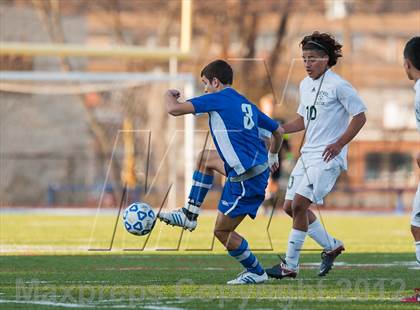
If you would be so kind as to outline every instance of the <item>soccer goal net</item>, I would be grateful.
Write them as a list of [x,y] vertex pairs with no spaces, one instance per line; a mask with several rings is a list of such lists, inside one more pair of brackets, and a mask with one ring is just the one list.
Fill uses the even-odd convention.
[[139,199],[148,190],[158,196],[167,189],[168,183],[174,183],[182,200],[184,189],[184,174],[192,169],[193,152],[189,151],[193,145],[192,131],[194,126],[192,118],[175,119],[167,115],[163,94],[169,88],[177,88],[186,96],[193,96],[194,81],[191,75],[179,73],[175,75],[161,72],[134,73],[39,72],[33,71],[2,71],[0,75],[1,159],[2,179],[0,193],[4,205],[92,206],[111,207],[118,205],[121,190],[126,187],[133,200]]

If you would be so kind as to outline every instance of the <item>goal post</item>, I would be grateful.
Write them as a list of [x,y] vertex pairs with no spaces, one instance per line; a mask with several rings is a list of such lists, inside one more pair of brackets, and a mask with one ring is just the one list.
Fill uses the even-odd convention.
[[[183,82],[183,89],[186,98],[192,97],[194,90],[194,80],[190,74],[178,73],[177,64],[180,60],[188,60],[191,56],[192,14],[193,0],[181,0],[181,18],[178,44],[170,44],[170,46],[157,47],[133,46],[125,45],[105,46],[101,47],[70,43],[43,43],[4,41],[0,41],[0,56],[15,55],[36,56],[78,57],[82,58],[95,57],[106,58],[156,60],[160,61],[165,60],[176,65],[169,67],[176,68],[168,73],[145,72],[141,73],[69,72],[23,72],[4,71],[0,72],[0,91],[7,92],[47,95],[74,94],[85,94],[93,92],[128,89],[146,83],[167,81],[171,86],[171,81]],[[193,115],[184,116],[185,166],[185,175],[187,184],[192,172],[193,167],[194,145],[193,133],[194,127],[194,120]],[[62,81],[62,84],[50,88],[48,83]],[[44,85],[29,83],[28,82],[43,81]],[[62,85],[69,82],[71,85]],[[186,185],[186,196],[188,190]]]

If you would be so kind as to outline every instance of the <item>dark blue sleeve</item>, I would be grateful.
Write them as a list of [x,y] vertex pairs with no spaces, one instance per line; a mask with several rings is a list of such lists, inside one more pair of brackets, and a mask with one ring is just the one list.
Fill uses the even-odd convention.
[[214,94],[207,94],[187,100],[192,103],[194,107],[195,113],[204,113],[214,111],[216,111],[220,109],[220,102],[219,102],[217,94],[213,93]]
[[278,128],[279,126],[278,122],[277,122],[273,120],[268,116],[262,112],[258,109],[257,108],[258,118],[258,129],[261,130],[261,129],[264,130],[269,131],[270,134]]

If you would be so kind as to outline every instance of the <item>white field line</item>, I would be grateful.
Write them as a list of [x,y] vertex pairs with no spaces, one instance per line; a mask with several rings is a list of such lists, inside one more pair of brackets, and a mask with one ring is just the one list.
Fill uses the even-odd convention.
[[[56,215],[73,216],[77,216],[96,215],[96,208],[36,208],[25,207],[21,208],[9,208],[5,207],[0,209],[0,215],[30,215],[34,214],[47,215]],[[105,209],[101,211],[101,215],[115,215],[117,211],[114,207],[109,209]]]
[[[375,301],[379,302],[390,301],[399,301],[399,298],[393,297],[383,297],[379,298],[375,297],[361,298],[360,296],[350,297],[338,297],[322,296],[322,299],[318,298],[299,296],[274,296],[256,297],[248,298],[243,296],[239,297],[231,296],[222,296],[217,295],[213,296],[205,296],[205,300],[211,302],[211,300],[261,300],[284,301],[307,301],[316,302],[337,301],[341,302],[350,301]],[[203,296],[192,296],[190,297],[170,297],[148,298],[136,299],[136,307],[140,306],[144,309],[169,310],[182,310],[183,308],[163,306],[160,306],[155,303],[159,302],[161,304],[172,304],[172,301],[177,301],[174,303],[185,303],[198,300],[203,301]],[[60,307],[71,308],[89,308],[104,307],[103,301],[80,304],[74,303],[53,302],[51,301],[16,300],[0,299],[0,304],[7,304],[7,303],[40,305]],[[124,300],[120,299],[121,304],[107,306],[107,307],[118,308],[131,308],[134,306],[128,303],[135,300]],[[151,303],[146,303],[149,299]]]
[[143,309],[160,310],[183,310],[186,308],[170,307],[166,306],[150,305],[143,305],[142,307]]
[[[36,254],[37,252],[42,253],[65,253],[78,252],[76,253],[85,252],[94,253],[93,251],[89,251],[90,247],[88,246],[75,246],[67,245],[69,246],[46,245],[26,245],[2,244],[0,247],[0,254],[5,253],[33,252]],[[160,248],[154,247],[147,247],[142,251],[134,251],[133,253],[139,254],[143,255],[143,253],[151,252],[155,252]],[[125,250],[122,248],[113,247],[111,251],[99,251],[99,253],[105,252],[120,253]],[[185,250],[182,247],[180,250],[181,251]],[[218,251],[217,254],[221,254]]]
[[76,251],[88,251],[89,247],[87,246],[68,246],[46,245],[11,245],[5,244],[0,246],[0,253],[20,252],[35,251],[57,252],[61,252],[63,251],[67,252]]
[[[6,245],[0,245],[0,253],[5,253],[22,252],[33,251],[56,252],[88,251],[89,247],[85,246],[63,246],[35,245]],[[377,268],[402,267],[408,267],[415,270],[420,269],[420,266],[414,261],[395,261],[388,263],[358,263],[336,262],[334,264],[335,267],[346,267]],[[314,262],[312,263],[305,263],[301,265],[301,269],[314,269],[319,268],[319,262]],[[136,267],[116,268],[103,268],[102,270],[131,270],[136,269]],[[208,267],[200,269],[219,271],[217,270],[225,270],[225,268],[217,267]],[[142,267],[138,267],[138,269],[146,269],[148,268]],[[114,249],[112,252],[120,250],[118,249]],[[166,270],[163,267],[158,269]],[[151,250],[153,249],[145,249],[145,251]],[[172,268],[166,268],[169,269],[174,269]]]
[[96,306],[94,305],[85,304],[67,303],[53,302],[49,301],[45,301],[17,300],[8,300],[0,299],[0,304],[3,303],[27,304],[38,305],[53,306],[57,307],[74,308],[87,308],[85,307],[91,308]]
[[119,267],[99,268],[95,270],[110,271],[125,271],[146,270],[175,270],[179,269],[184,270],[200,270],[219,271],[225,271],[229,269],[235,270],[238,268],[232,267],[233,268],[225,267],[227,268],[217,267],[193,267],[189,266],[181,267],[150,267],[135,266],[131,267]]
[[[334,265],[336,267],[356,267],[367,268],[371,267],[374,268],[379,267],[383,268],[398,267],[412,267],[412,269],[416,269],[417,267],[420,271],[420,268],[415,261],[396,261],[389,263],[357,263],[335,262]],[[148,267],[136,266],[130,267],[120,267],[122,268],[115,267],[101,268],[96,270],[114,271],[115,270],[125,271],[134,270],[142,270],[149,269]],[[206,270],[221,271],[232,268],[212,267],[202,267],[196,268],[189,266],[188,269],[193,270],[197,269],[200,270]],[[302,269],[319,269],[319,262],[315,262],[313,263],[306,263],[301,265]],[[173,270],[177,267],[157,267],[154,269],[165,270]]]
[[[392,267],[417,267],[417,263],[414,261],[393,261],[395,262],[385,263],[353,263],[339,262],[335,262],[334,265],[336,267],[385,267],[383,268]],[[319,267],[319,263],[306,263],[301,265],[304,267],[314,267],[318,268]]]
[[[0,215],[22,215],[39,214],[52,215],[75,216],[97,215],[97,208],[77,208],[53,207],[49,208],[41,207],[37,208],[25,207],[2,207],[0,210]],[[322,210],[323,213],[333,215],[360,216],[364,217],[368,216],[379,217],[399,217],[409,215],[411,211],[409,210],[402,214],[397,214],[392,211],[385,211],[381,210],[375,211],[367,211],[337,210]],[[98,216],[115,216],[118,210],[115,208],[104,208],[99,212]],[[203,215],[214,216],[217,214],[217,210],[202,210],[200,214]],[[281,212],[273,216],[284,216]],[[261,213],[260,216],[264,216]]]
[[[160,300],[168,299],[169,300],[173,299],[182,300],[185,302],[192,300],[198,300],[202,301],[203,299],[207,300],[210,299],[221,300],[219,299],[238,300],[236,299],[245,300],[283,300],[285,301],[290,300],[294,300],[298,301],[301,300],[305,300],[316,301],[317,298],[311,297],[304,297],[298,296],[300,297],[290,296],[283,296],[279,297],[279,296],[270,297],[266,296],[262,297],[251,297],[237,296],[239,297],[231,296],[222,296],[217,295],[213,296],[206,296],[205,297],[201,296],[191,297],[173,298],[167,297],[169,298],[156,297],[154,300],[157,298]],[[319,301],[327,300],[332,301],[330,300],[343,301],[358,301],[362,300],[381,301],[393,301],[400,300],[393,297],[373,298],[360,298],[359,296],[351,297],[344,297],[338,296],[334,297],[326,296],[322,296],[322,298],[319,298]],[[256,285],[261,285],[260,283]]]

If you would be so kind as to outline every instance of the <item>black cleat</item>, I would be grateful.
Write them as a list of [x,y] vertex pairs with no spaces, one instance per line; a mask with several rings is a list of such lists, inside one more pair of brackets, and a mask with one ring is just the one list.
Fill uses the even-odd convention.
[[319,276],[321,277],[327,275],[332,268],[335,260],[345,249],[343,244],[342,244],[338,246],[338,247],[331,251],[323,251],[321,254],[321,258],[322,258],[318,275]]
[[275,265],[271,268],[265,269],[266,274],[267,272],[268,277],[272,278],[281,279],[286,277],[295,278],[296,278],[297,274],[297,271],[293,270],[288,267],[287,266],[286,262],[284,259],[280,258],[282,262],[279,264]]

